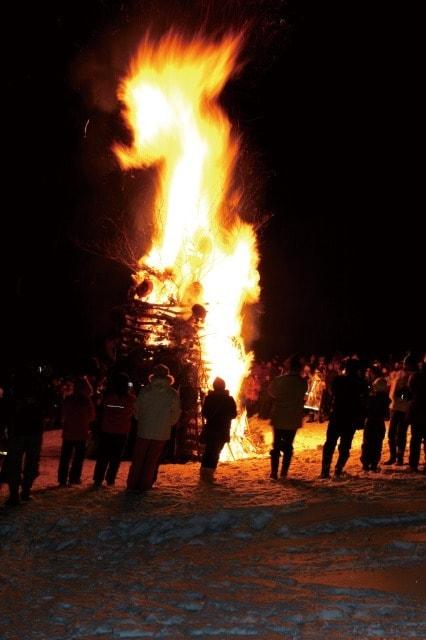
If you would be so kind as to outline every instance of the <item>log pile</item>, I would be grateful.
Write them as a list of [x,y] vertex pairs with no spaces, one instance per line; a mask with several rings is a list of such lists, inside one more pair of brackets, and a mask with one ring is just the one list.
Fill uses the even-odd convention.
[[129,300],[123,309],[120,348],[120,358],[125,360],[131,377],[139,384],[145,384],[154,364],[162,363],[167,365],[175,379],[175,387],[179,390],[182,407],[181,419],[174,430],[167,455],[167,460],[181,462],[200,458],[200,450],[199,435],[202,428],[201,408],[208,382],[208,366],[203,360],[200,341],[206,310],[200,305],[194,304],[188,319],[188,311],[175,304],[153,304],[142,299],[132,290],[129,295]]

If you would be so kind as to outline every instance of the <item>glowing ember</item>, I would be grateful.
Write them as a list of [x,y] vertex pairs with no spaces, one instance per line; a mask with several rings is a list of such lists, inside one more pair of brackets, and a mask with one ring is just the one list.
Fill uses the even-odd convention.
[[[225,379],[232,395],[237,398],[243,380],[250,368],[251,354],[246,354],[241,334],[243,304],[257,301],[259,293],[258,256],[254,230],[238,216],[239,196],[233,186],[233,171],[237,158],[238,142],[231,132],[231,126],[218,102],[218,97],[235,66],[240,37],[230,36],[217,43],[207,42],[200,38],[187,42],[170,33],[158,43],[147,40],[142,44],[131,66],[130,72],[120,85],[119,97],[125,106],[124,115],[133,133],[133,143],[129,148],[117,144],[114,150],[123,169],[157,165],[159,178],[156,199],[156,218],[150,253],[140,260],[140,271],[136,276],[139,283],[149,275],[154,287],[145,299],[155,304],[174,303],[188,310],[188,317],[194,304],[202,304],[207,310],[201,338],[203,357],[209,376],[209,383],[218,375]],[[245,415],[234,421],[233,432],[243,436]],[[244,452],[233,447],[233,457],[241,457]]]

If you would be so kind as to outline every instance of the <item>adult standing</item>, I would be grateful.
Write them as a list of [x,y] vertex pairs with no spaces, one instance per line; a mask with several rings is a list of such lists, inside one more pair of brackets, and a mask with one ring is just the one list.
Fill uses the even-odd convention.
[[97,459],[94,471],[94,487],[99,488],[105,479],[108,486],[113,486],[119,469],[124,448],[131,425],[132,417],[134,413],[136,397],[129,387],[129,376],[124,373],[115,373],[111,377],[100,408],[100,422],[99,445],[97,453]]
[[19,505],[21,501],[28,502],[33,483],[39,474],[39,464],[41,451],[46,405],[43,390],[39,375],[29,366],[24,368],[17,373],[9,400],[9,415],[8,419],[10,426],[8,444],[8,455],[6,456],[5,469],[10,495],[5,505],[12,506]]
[[94,403],[91,398],[93,390],[87,379],[83,376],[75,382],[73,393],[64,399],[62,406],[62,422],[63,426],[62,443],[58,473],[58,484],[64,487],[75,484],[81,484],[81,476],[85,457],[86,447],[89,431],[96,415]]
[[389,459],[383,464],[388,465],[396,464],[402,466],[404,462],[404,458],[409,422],[411,399],[411,391],[409,387],[409,380],[417,365],[410,356],[406,356],[403,362],[403,368],[396,375],[391,383],[390,394],[391,401],[390,410],[391,414],[388,433],[389,455]]
[[302,426],[304,411],[304,401],[308,388],[307,380],[301,376],[301,363],[299,357],[293,356],[289,361],[288,371],[283,375],[277,376],[270,384],[268,392],[273,401],[270,421],[274,432],[273,447],[270,453],[271,459],[271,470],[270,477],[274,480],[278,480],[278,471],[281,451],[284,453],[280,475],[284,479],[287,475],[293,453],[293,443],[298,429]]
[[203,430],[203,438],[205,445],[205,450],[202,458],[200,470],[200,479],[209,482],[213,482],[214,473],[217,467],[221,451],[226,442],[230,441],[231,420],[237,416],[236,404],[234,399],[226,388],[226,384],[224,380],[217,376],[213,382],[213,389],[209,391],[203,403],[202,414],[206,421]]
[[369,394],[367,402],[366,420],[364,427],[361,461],[364,471],[369,471],[378,472],[382,449],[382,445],[386,430],[385,421],[388,413],[388,409],[390,401],[389,396],[389,388],[385,377],[382,375],[379,367],[373,367],[372,371],[374,379],[371,385],[369,385]]
[[356,430],[364,425],[368,388],[367,383],[359,376],[359,360],[351,359],[346,362],[344,374],[336,378],[332,386],[332,409],[327,430],[326,440],[323,447],[321,478],[329,478],[332,459],[338,440],[339,442],[339,454],[335,469],[335,476],[340,476],[349,457],[353,438]]
[[412,374],[409,379],[409,386],[412,396],[410,411],[411,429],[411,433],[409,462],[410,468],[413,472],[417,472],[420,459],[420,452],[423,441],[424,454],[425,458],[424,463],[424,473],[426,473],[426,361],[422,361],[420,371]]
[[138,422],[136,443],[135,444],[132,463],[130,467],[127,482],[127,491],[145,491],[151,489],[156,478],[156,474],[161,454],[167,442],[170,438],[172,426],[178,421],[181,411],[179,396],[177,392],[172,386],[174,380],[169,371],[168,367],[162,364],[158,364],[154,368],[149,380],[149,384],[142,388],[136,401],[135,416]]

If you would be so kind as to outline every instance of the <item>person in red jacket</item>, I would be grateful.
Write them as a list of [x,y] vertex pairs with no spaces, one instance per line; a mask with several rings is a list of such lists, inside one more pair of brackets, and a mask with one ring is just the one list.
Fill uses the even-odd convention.
[[114,485],[119,468],[125,444],[130,429],[135,406],[135,396],[130,389],[129,377],[124,373],[117,373],[112,376],[109,386],[106,390],[101,408],[100,440],[96,464],[94,471],[94,487],[98,489],[106,478],[107,486]]
[[86,444],[90,427],[95,418],[95,406],[91,399],[92,387],[84,377],[76,381],[73,394],[64,399],[62,407],[63,440],[58,471],[58,481],[61,486],[68,486],[74,484],[81,484],[81,476],[85,454]]

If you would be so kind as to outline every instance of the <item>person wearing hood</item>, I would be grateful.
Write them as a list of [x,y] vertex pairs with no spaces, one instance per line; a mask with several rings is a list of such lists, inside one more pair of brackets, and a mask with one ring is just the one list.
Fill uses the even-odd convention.
[[180,400],[177,392],[172,386],[174,379],[170,374],[168,367],[162,364],[157,364],[153,369],[152,374],[149,378],[149,384],[142,388],[136,401],[135,414],[137,421],[137,436],[131,465],[129,471],[127,482],[127,491],[143,491],[150,490],[155,481],[159,460],[165,445],[170,438],[172,426],[177,423],[181,412]]
[[202,412],[205,422],[202,435],[202,439],[205,444],[205,450],[202,458],[200,472],[200,479],[207,482],[213,482],[213,478],[223,446],[230,441],[230,436],[231,422],[237,415],[237,410],[235,401],[226,388],[226,382],[217,376],[213,382],[213,390],[209,391],[203,403]]
[[378,465],[381,457],[382,447],[386,429],[385,422],[387,415],[390,402],[389,395],[389,388],[386,380],[381,373],[380,369],[376,367],[372,370],[373,376],[373,380],[369,396],[367,402],[367,416],[364,428],[362,448],[361,462],[365,471],[370,471],[377,472],[379,469]]

